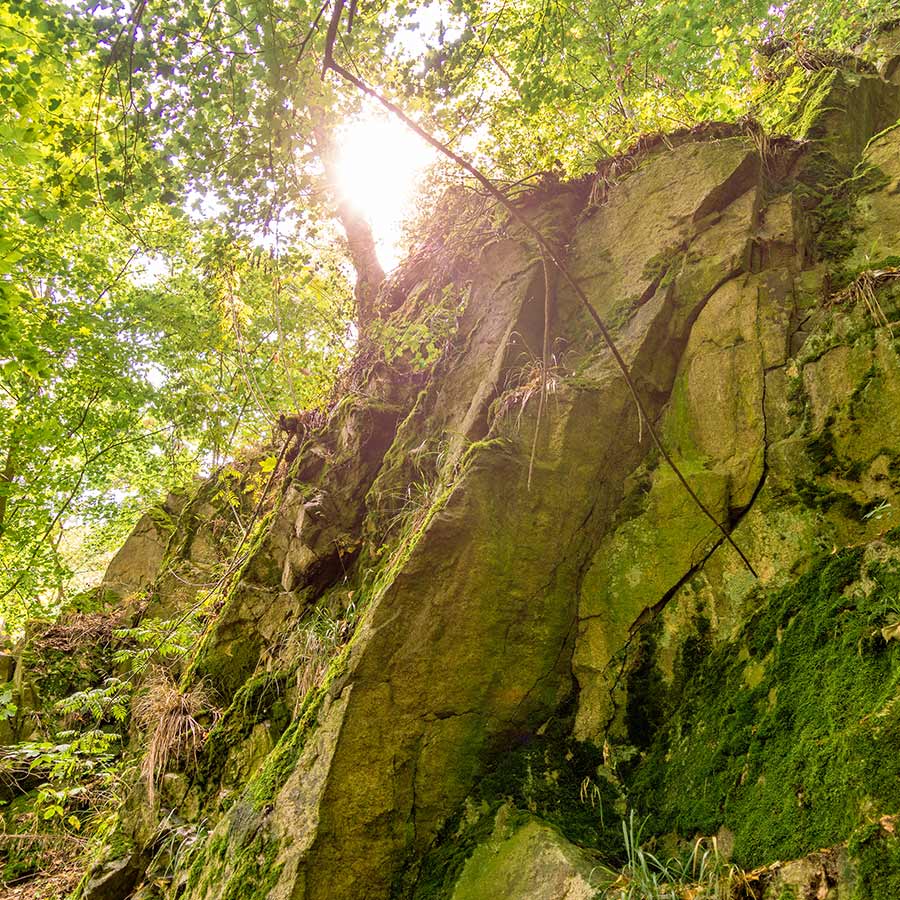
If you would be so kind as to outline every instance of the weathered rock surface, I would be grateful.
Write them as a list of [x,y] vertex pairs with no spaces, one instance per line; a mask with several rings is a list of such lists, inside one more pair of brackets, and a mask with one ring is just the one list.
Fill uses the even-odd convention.
[[561,837],[555,830],[534,820],[510,824],[504,820],[502,807],[491,837],[477,848],[465,864],[453,892],[452,900],[480,900],[488,896],[502,897],[508,900],[592,900],[603,882],[595,861]]
[[[665,446],[713,517],[728,528],[756,570],[752,574],[660,458],[636,412],[628,385],[577,298],[554,272],[546,299],[540,254],[524,230],[465,210],[444,223],[383,293],[398,347],[365,344],[324,424],[310,431],[270,513],[224,575],[223,600],[192,659],[186,681],[205,679],[227,709],[207,738],[197,769],[169,778],[160,815],[197,830],[196,850],[180,872],[167,871],[171,897],[306,900],[586,898],[596,895],[596,861],[622,862],[620,818],[628,807],[649,818],[647,836],[731,833],[735,860],[750,869],[793,857],[806,860],[759,876],[769,894],[795,887],[861,899],[900,896],[900,848],[886,818],[900,807],[900,763],[893,761],[900,725],[896,595],[900,588],[900,363],[892,327],[900,308],[900,198],[900,86],[880,75],[826,69],[813,74],[791,138],[766,139],[756,127],[710,126],[672,136],[623,159],[616,178],[543,187],[521,201],[522,210],[554,242],[610,329]],[[187,504],[172,533],[149,608],[159,615],[188,601],[184,573],[220,572],[229,547],[213,540],[209,489]],[[554,357],[540,430],[537,416],[545,300],[549,300]],[[143,586],[158,552],[147,549],[116,583]],[[151,859],[154,822],[145,815],[129,834]],[[808,855],[827,846],[840,847],[817,862]]]
[[113,900],[130,895],[141,873],[131,856],[124,856],[104,863],[96,868],[84,886],[83,897],[87,900]]
[[101,583],[101,588],[122,597],[127,596],[148,587],[157,580],[166,554],[166,549],[170,538],[175,529],[175,523],[183,511],[185,503],[184,498],[171,494],[162,505],[142,516],[123,545],[110,562]]

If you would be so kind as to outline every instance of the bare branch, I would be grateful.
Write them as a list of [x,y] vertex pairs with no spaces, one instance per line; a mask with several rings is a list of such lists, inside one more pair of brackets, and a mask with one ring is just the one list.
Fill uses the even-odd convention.
[[625,361],[616,345],[610,332],[584,291],[564,264],[559,254],[538,228],[478,169],[415,122],[399,107],[340,64],[334,59],[333,50],[343,7],[344,0],[336,0],[327,36],[324,59],[323,74],[330,70],[384,107],[428,143],[473,177],[509,214],[511,218],[531,234],[545,256],[551,260],[560,274],[570,286],[594,322],[621,372],[639,413],[658,451],[698,508],[709,518],[736,552],[753,577],[758,577],[751,563],[729,533],[697,495],[664,446],[650,418]]

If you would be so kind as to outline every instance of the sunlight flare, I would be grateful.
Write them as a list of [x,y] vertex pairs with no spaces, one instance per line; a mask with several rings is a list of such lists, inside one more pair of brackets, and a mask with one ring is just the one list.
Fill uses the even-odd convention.
[[363,215],[372,227],[380,261],[387,271],[394,268],[402,257],[401,238],[402,223],[412,213],[422,179],[435,158],[435,151],[401,123],[375,110],[368,110],[339,129],[338,187],[343,197]]

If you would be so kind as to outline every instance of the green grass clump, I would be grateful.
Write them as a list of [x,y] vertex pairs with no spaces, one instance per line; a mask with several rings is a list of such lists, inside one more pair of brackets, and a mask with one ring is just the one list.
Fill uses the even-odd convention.
[[627,819],[621,822],[626,858],[621,871],[606,873],[612,882],[599,894],[601,900],[693,900],[698,897],[707,900],[735,900],[746,895],[742,889],[748,884],[746,876],[739,868],[728,862],[720,852],[716,838],[695,840],[689,853],[680,856],[660,857],[641,846],[641,830],[632,811]]

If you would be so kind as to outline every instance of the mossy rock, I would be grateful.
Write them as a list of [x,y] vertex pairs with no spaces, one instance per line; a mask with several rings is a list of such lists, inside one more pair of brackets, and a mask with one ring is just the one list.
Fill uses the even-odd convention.
[[900,711],[895,702],[895,687],[900,679],[900,646],[884,640],[881,633],[900,585],[900,555],[878,543],[867,552],[864,572],[862,550],[846,550],[824,559],[786,589],[762,596],[759,609],[735,640],[716,647],[687,679],[633,778],[629,793],[632,804],[649,815],[653,832],[675,831],[687,837],[697,833],[712,834],[724,825],[735,833],[735,859],[748,867],[779,858],[795,858],[817,848],[845,841],[870,808],[891,810],[896,806],[900,768],[889,748],[900,736]]

